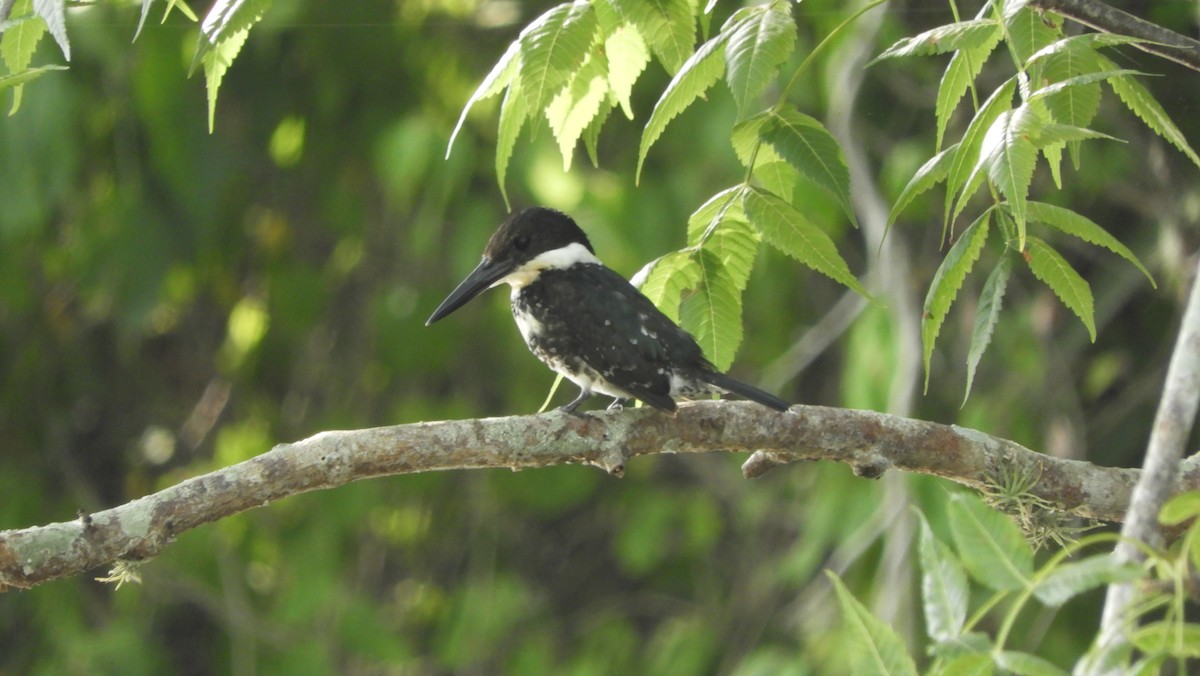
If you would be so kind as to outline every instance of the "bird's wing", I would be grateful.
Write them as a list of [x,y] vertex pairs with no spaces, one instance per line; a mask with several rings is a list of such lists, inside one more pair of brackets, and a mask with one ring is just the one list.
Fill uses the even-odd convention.
[[670,394],[672,368],[682,365],[695,366],[705,363],[700,349],[693,339],[664,315],[642,294],[618,274],[601,265],[582,265],[566,271],[545,270],[538,280],[539,291],[555,302],[542,304],[543,323],[554,323],[557,330],[546,335],[556,333],[563,342],[560,352],[574,354],[615,386],[656,407],[674,411],[675,406]]

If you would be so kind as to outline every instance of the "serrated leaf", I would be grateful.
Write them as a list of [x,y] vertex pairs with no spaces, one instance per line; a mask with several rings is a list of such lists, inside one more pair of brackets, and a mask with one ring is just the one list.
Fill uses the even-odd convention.
[[41,76],[50,71],[59,71],[68,70],[66,66],[52,65],[39,67],[25,70],[15,75],[10,75],[0,76],[0,91],[13,87],[20,86]]
[[702,249],[713,254],[719,261],[739,292],[744,290],[752,271],[759,244],[759,234],[751,225],[744,220],[729,217],[722,219],[703,242]]
[[246,28],[238,32],[225,37],[217,44],[210,47],[201,58],[205,76],[208,107],[208,129],[211,134],[214,128],[215,109],[219,88],[225,73],[239,52],[246,40],[250,29]]
[[1084,324],[1088,330],[1091,341],[1095,343],[1096,333],[1094,321],[1094,304],[1090,286],[1069,264],[1060,254],[1043,241],[1035,237],[1029,236],[1027,242],[1027,261],[1033,274],[1047,285],[1055,294]]
[[607,65],[602,54],[597,52],[588,55],[583,64],[569,79],[557,95],[550,101],[545,110],[545,115],[563,158],[564,172],[569,170],[573,158],[575,145],[592,119],[599,113],[601,105],[608,97]]
[[969,595],[969,589],[965,572],[952,551],[935,536],[924,516],[920,514],[919,556],[921,571],[922,602],[928,635],[935,641],[939,642],[954,639],[961,634],[965,622]]
[[64,8],[65,0],[33,0],[33,12],[41,17],[45,23],[48,30],[60,48],[63,53],[65,60],[70,61],[70,48],[65,27],[65,15]]
[[777,111],[772,110],[760,133],[762,140],[769,145],[785,160],[803,174],[834,197],[852,223],[858,226],[851,202],[849,169],[843,152],[837,141],[821,122],[812,117],[790,108]]
[[516,140],[529,114],[524,97],[520,91],[519,83],[514,82],[507,91],[502,103],[499,117],[497,145],[495,165],[498,184],[507,208],[511,208],[506,190],[506,180],[507,167],[513,152]]
[[[1033,91],[1029,99],[1052,98],[1058,95],[1093,91],[1088,85],[1097,85],[1102,81],[1128,75],[1144,75],[1141,71],[1126,69],[1117,69],[1076,75],[1047,85]],[[1077,103],[1072,105],[1051,107],[1049,100],[1046,105],[1056,114],[1054,119],[1066,123],[1081,125],[1089,123],[1095,113],[1078,112],[1083,107]],[[1098,85],[1095,89],[1097,102],[1099,98]],[[1092,105],[1089,99],[1086,108],[1090,109]]]
[[932,280],[923,307],[922,320],[923,360],[925,371],[925,387],[927,391],[930,372],[931,358],[935,342],[949,309],[964,281],[979,256],[990,229],[992,211],[988,210],[967,228],[947,253]]
[[1001,651],[995,654],[995,664],[1007,673],[1017,674],[1019,676],[1067,676],[1068,672],[1061,669],[1044,659],[1028,653],[1013,651]]
[[1019,248],[1023,250],[1026,230],[1026,202],[1036,162],[1036,149],[1030,137],[1037,133],[1036,120],[1029,107],[1024,105],[1015,110],[1002,112],[990,127],[981,142],[978,167],[986,170],[993,183],[1006,198],[1018,230]]
[[941,669],[930,673],[940,676],[990,676],[995,670],[991,654],[985,653],[970,653],[959,655],[945,663]]
[[979,166],[980,148],[984,136],[999,116],[1011,108],[1012,98],[1016,85],[1016,78],[1010,78],[994,92],[980,108],[964,133],[947,177],[944,229],[948,226],[957,210],[951,209],[961,190],[964,194],[959,201],[964,204],[971,195],[963,189],[968,187],[974,168]]
[[[1146,88],[1133,77],[1125,76],[1108,79],[1108,84],[1129,109],[1157,134],[1165,139],[1183,153],[1200,168],[1200,158],[1191,147],[1182,133]],[[1117,70],[1116,65],[1105,57],[1098,56],[1102,68]]]
[[1099,225],[1084,216],[1066,208],[1031,200],[1027,205],[1027,216],[1032,221],[1045,224],[1090,243],[1107,249],[1128,261],[1144,274],[1154,288],[1157,288],[1154,278],[1132,251]]
[[650,53],[640,33],[632,25],[622,25],[615,30],[604,40],[604,51],[608,59],[608,79],[609,87],[628,119],[634,119],[631,101],[632,87],[650,61]]
[[1003,300],[1011,274],[1012,256],[1005,253],[989,276],[981,292],[972,331],[967,362],[966,385],[963,402],[964,406],[970,393],[977,367],[990,342],[998,320]]
[[868,67],[884,59],[911,56],[925,56],[943,54],[952,51],[977,48],[990,41],[999,39],[1001,32],[1000,23],[994,19],[973,19],[937,27],[911,37],[901,39],[889,47],[866,65]]
[[725,219],[747,220],[741,198],[745,187],[738,185],[721,191],[711,197],[689,216],[687,231],[688,246],[699,246],[720,224]]
[[790,14],[790,5],[785,2],[773,2],[769,4],[749,8],[750,12],[732,30],[725,47],[725,56],[727,67],[726,81],[738,106],[739,116],[743,116],[749,107],[753,105],[792,51],[796,35],[796,25]]
[[720,371],[726,371],[732,363],[743,336],[741,293],[734,279],[716,255],[706,249],[701,249],[697,257],[700,281],[693,294],[684,300],[681,315],[681,325],[693,335],[708,359]]
[[722,33],[705,43],[686,61],[667,86],[652,112],[641,137],[635,180],[637,184],[646,157],[650,148],[661,135],[669,122],[684,110],[719,79],[724,69],[723,45],[728,36]]
[[1007,26],[1008,43],[1018,61],[1024,63],[1034,54],[1062,36],[1060,25],[1062,20],[1060,16],[1052,13],[1036,12],[1027,8],[1022,7],[1004,18]]
[[[978,632],[967,632],[948,640],[935,643],[928,648],[931,655],[942,659],[952,659],[963,655],[974,654],[982,654],[986,655],[993,650],[993,642],[988,635]],[[989,655],[988,662],[992,661]]]
[[1039,60],[1068,51],[1078,51],[1082,53],[1093,53],[1100,48],[1140,43],[1152,42],[1143,38],[1111,33],[1086,33],[1057,40],[1044,47],[1029,57],[1026,62],[1027,67],[1033,65]]
[[1051,571],[1034,586],[1034,594],[1042,603],[1048,606],[1057,607],[1086,591],[1110,584],[1132,582],[1141,576],[1140,568],[1136,565],[1119,561],[1110,555],[1103,554],[1094,556],[1075,562],[1062,563]]
[[835,244],[827,234],[788,202],[777,196],[752,187],[743,194],[743,206],[751,224],[756,227],[768,243],[807,266],[854,290],[866,298],[872,298],[850,271],[847,264],[837,251]]
[[695,41],[695,4],[689,0],[603,0],[603,4],[623,20],[635,26],[644,38],[653,53],[671,74],[678,72],[692,51]]
[[[202,23],[197,45],[189,71],[193,71],[197,65],[203,62],[207,72],[213,60],[204,60],[210,51],[229,41],[238,40],[238,50],[245,40],[247,31],[260,20],[271,4],[271,0],[217,0],[206,14]],[[227,54],[215,60],[227,59],[231,63],[230,51],[236,56],[236,51],[227,46],[224,50]],[[215,91],[210,86],[210,99],[215,101]],[[230,63],[225,63],[226,69]]]
[[1200,515],[1200,491],[1190,491],[1173,496],[1165,503],[1159,512],[1158,519],[1161,524],[1171,526],[1180,525]]
[[981,584],[997,592],[1028,588],[1033,570],[1033,551],[1017,526],[1010,519],[985,505],[978,498],[964,494],[952,495],[948,516],[952,534],[961,559],[971,577]]
[[796,189],[801,179],[799,172],[787,163],[781,160],[764,161],[758,160],[752,174],[759,185],[767,191],[777,195],[791,203],[796,204]]
[[744,167],[748,167],[752,159],[756,164],[775,161],[782,161],[782,157],[770,146],[765,144],[761,138],[761,134],[764,127],[771,119],[770,111],[765,111],[746,119],[738,122],[733,127],[730,139],[733,148],[738,159]]
[[683,293],[696,287],[700,282],[700,269],[693,250],[683,250],[667,254],[651,262],[635,275],[631,282],[674,322],[679,323],[679,310]]
[[587,126],[582,135],[586,150],[594,168],[599,166],[598,155],[598,143],[601,130],[605,122],[618,105],[615,100],[610,94],[601,105],[601,109]]
[[[46,32],[45,21],[38,18],[26,20],[13,20],[0,38],[0,55],[9,71],[13,75],[19,74],[28,67],[37,44]],[[32,12],[31,0],[18,0],[11,8],[11,16],[16,16],[20,19]]]
[[527,109],[531,111],[541,111],[568,79],[583,63],[591,47],[597,27],[595,15],[589,3],[581,0],[562,4],[547,11],[522,31],[519,38],[520,56],[517,78],[520,82]]
[[863,674],[917,675],[916,667],[903,642],[890,626],[876,618],[852,595],[838,576],[831,571],[825,571],[834,587],[851,639],[854,673]]
[[1130,639],[1136,648],[1151,655],[1161,653],[1190,658],[1200,658],[1200,624],[1163,620],[1149,623],[1133,629]]
[[901,212],[918,196],[946,179],[959,145],[955,144],[937,153],[928,160],[917,170],[898,196],[890,211],[887,223],[888,229],[895,222]]
[[1090,129],[1071,125],[1050,123],[1041,125],[1030,130],[1035,148],[1043,148],[1051,146],[1064,144],[1068,142],[1092,139],[1102,139],[1116,141],[1121,140],[1106,134]]
[[470,110],[478,102],[494,96],[510,84],[517,71],[520,49],[520,41],[513,41],[508,48],[467,101],[451,134],[448,143],[445,157],[449,158],[454,142],[461,129]]
[[[945,133],[950,117],[982,69],[985,62],[1001,41],[1001,34],[997,33],[977,46],[958,50],[951,59],[940,82],[935,109],[937,132],[935,149],[941,150]],[[975,20],[982,19],[991,9],[993,3],[984,3]]]

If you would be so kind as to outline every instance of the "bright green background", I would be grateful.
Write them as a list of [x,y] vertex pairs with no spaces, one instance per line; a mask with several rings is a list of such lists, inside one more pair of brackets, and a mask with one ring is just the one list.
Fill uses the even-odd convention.
[[[72,67],[27,85],[20,110],[0,125],[0,529],[47,523],[102,509],[322,430],[534,412],[553,376],[527,353],[509,317],[504,292],[489,293],[431,329],[423,320],[474,263],[505,210],[492,175],[496,102],[477,107],[446,162],[445,144],[463,103],[521,27],[552,3],[276,1],[223,81],[214,134],[208,135],[202,77],[186,77],[197,30],[176,15],[130,44],[139,8],[106,4],[68,12]],[[740,456],[638,458],[622,481],[583,467],[389,477],[293,498],[189,533],[143,571],[145,583],[115,591],[84,576],[0,596],[0,673],[828,673],[845,665],[836,602],[821,568],[834,568],[907,639],[921,641],[908,504],[920,505],[940,530],[947,482],[895,474],[873,483],[829,463],[787,467],[753,483],[740,478]],[[1161,281],[1154,292],[1136,270],[1097,248],[1061,243],[1096,292],[1099,341],[1091,346],[1082,325],[1025,271],[1014,278],[1000,327],[966,406],[960,409],[971,304],[953,308],[935,353],[931,383],[912,416],[974,427],[1042,450],[1111,465],[1138,466],[1170,348],[1200,207],[1195,169],[1107,97],[1098,128],[1130,143],[1092,143],[1061,194],[1039,168],[1033,194],[1074,207],[1129,244]],[[734,105],[721,86],[673,123],[652,151],[638,187],[631,182],[640,128],[669,76],[655,63],[635,90],[636,122],[615,114],[601,136],[599,170],[580,155],[567,175],[548,132],[519,141],[508,186],[517,206],[540,203],[567,210],[587,229],[601,257],[623,275],[683,244],[685,219],[706,197],[742,178],[727,139]],[[933,97],[944,59],[910,59],[872,67],[856,109],[856,136],[889,200],[931,151]],[[847,292],[763,247],[745,298],[746,337],[733,373],[752,382],[783,367],[776,360]],[[873,307],[780,394],[792,401],[885,410],[898,357],[888,311]],[[1066,666],[1091,639],[1099,606],[1095,599],[1030,619],[1013,642]],[[892,233],[907,249],[917,307],[939,259],[940,192],[909,209]],[[1146,81],[1194,144],[1200,137],[1196,74],[1129,50],[1117,60],[1166,76]],[[828,229],[857,273],[879,260],[828,199],[814,192],[810,215]],[[899,37],[951,20],[941,7],[890,4],[875,53]],[[798,9],[800,58],[845,16],[842,3],[813,1]],[[821,117],[837,78],[826,60],[797,88],[799,108]],[[1179,8],[1149,17],[1187,33],[1190,17]],[[61,62],[58,48],[44,39],[34,65]],[[970,277],[964,294],[977,295],[985,272]],[[714,26],[734,9],[722,1]]]

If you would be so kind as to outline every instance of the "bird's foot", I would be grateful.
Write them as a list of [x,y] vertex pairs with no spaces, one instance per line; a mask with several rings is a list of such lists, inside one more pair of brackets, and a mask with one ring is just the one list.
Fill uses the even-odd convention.
[[617,397],[619,398],[614,398],[606,410],[611,411],[619,411],[623,410],[624,403],[626,399]]

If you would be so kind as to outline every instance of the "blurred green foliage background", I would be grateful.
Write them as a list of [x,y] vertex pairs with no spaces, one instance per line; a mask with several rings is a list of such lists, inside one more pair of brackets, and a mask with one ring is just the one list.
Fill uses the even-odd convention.
[[[20,109],[0,125],[0,530],[47,523],[112,506],[320,430],[534,412],[554,377],[525,350],[498,291],[429,329],[423,319],[474,263],[505,210],[492,174],[496,100],[477,106],[448,160],[445,144],[463,103],[523,25],[554,3],[463,0],[340,3],[276,0],[224,80],[211,136],[202,79],[186,77],[198,29],[176,14],[132,43],[137,3],[102,3],[68,11],[71,67],[27,85]],[[741,479],[738,456],[639,458],[621,481],[589,468],[449,473],[379,479],[286,500],[189,533],[143,570],[145,584],[115,590],[84,576],[0,595],[0,674],[305,673],[830,673],[845,665],[836,606],[822,567],[837,569],[863,600],[911,641],[922,634],[911,557],[914,503],[940,528],[946,481],[899,475],[866,482],[839,465],[791,466],[753,483]],[[1097,293],[1097,342],[1032,278],[1013,280],[1003,321],[966,405],[960,406],[971,311],[953,309],[935,355],[929,392],[900,411],[890,385],[920,357],[901,350],[888,308],[868,307],[797,375],[788,349],[820,323],[847,291],[764,248],[745,298],[746,337],[733,373],[747,380],[782,378],[781,395],[797,402],[878,409],[971,426],[1042,451],[1109,465],[1138,466],[1169,352],[1200,211],[1196,170],[1109,99],[1097,127],[1130,143],[1092,144],[1060,193],[1040,168],[1034,193],[1085,213],[1131,246],[1161,281],[1154,292],[1136,270],[1095,247],[1063,245]],[[509,176],[514,205],[544,204],[568,211],[587,229],[602,259],[624,275],[683,243],[686,218],[706,197],[742,177],[727,137],[736,112],[721,89],[673,123],[651,153],[639,187],[631,180],[641,125],[670,76],[654,64],[635,90],[636,121],[614,115],[601,136],[599,169],[580,156],[568,174],[547,131],[520,140]],[[944,62],[914,59],[872,66],[855,104],[853,132],[885,200],[892,200],[933,147],[932,99]],[[917,308],[940,257],[941,193],[911,207],[890,235],[903,245]],[[1029,619],[1025,646],[1065,665],[1086,646],[1097,623],[1098,600]],[[1128,50],[1128,66],[1165,75],[1146,81],[1194,145],[1200,136],[1196,74]],[[824,195],[814,193],[810,215],[828,228],[856,272],[866,273],[880,258]],[[856,46],[853,34],[834,47],[797,91],[801,108],[821,118],[840,84],[837,67]],[[882,12],[874,53],[898,38],[950,20],[944,6],[895,2]],[[842,3],[814,0],[798,8],[801,57],[847,15]],[[1184,2],[1129,8],[1185,33],[1196,17]],[[58,63],[62,54],[46,39],[33,62]],[[714,26],[739,4],[721,2]]]

